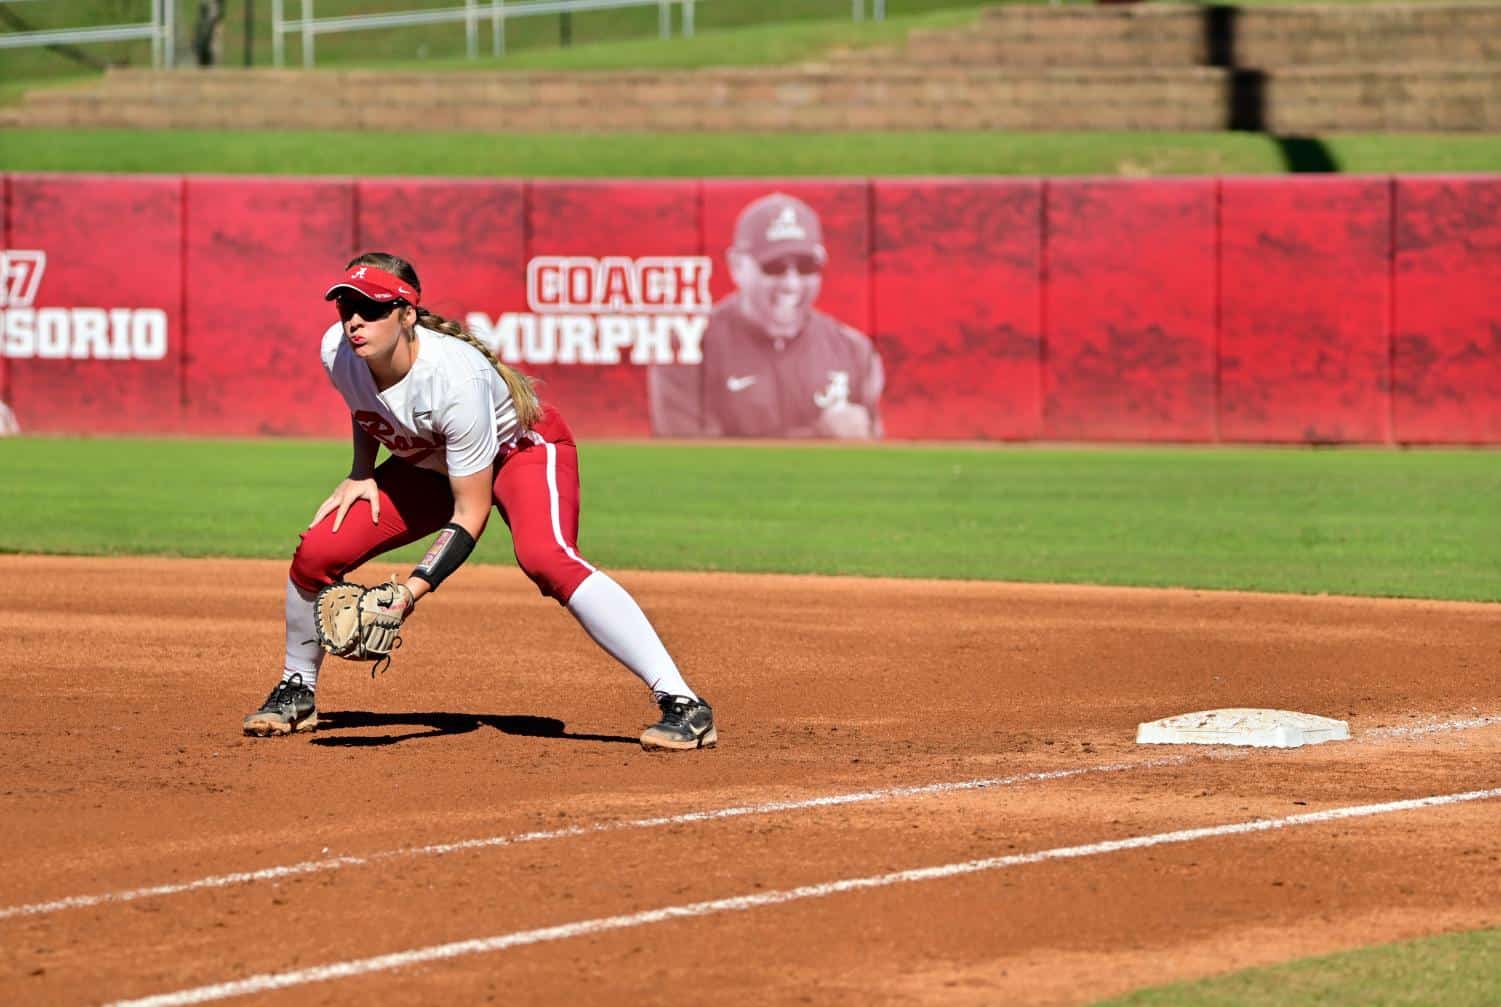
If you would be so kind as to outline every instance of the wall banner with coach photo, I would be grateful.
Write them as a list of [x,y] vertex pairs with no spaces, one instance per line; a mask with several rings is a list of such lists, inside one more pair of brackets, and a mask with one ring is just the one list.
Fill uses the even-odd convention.
[[320,367],[320,344],[341,323],[320,279],[362,251],[390,251],[421,264],[422,309],[461,324],[500,360],[533,378],[582,437],[895,439],[1188,442],[1501,443],[1501,300],[1495,297],[1501,176],[1109,179],[927,178],[880,179],[462,180],[9,174],[0,190],[0,397],[25,432],[346,436],[348,417]]

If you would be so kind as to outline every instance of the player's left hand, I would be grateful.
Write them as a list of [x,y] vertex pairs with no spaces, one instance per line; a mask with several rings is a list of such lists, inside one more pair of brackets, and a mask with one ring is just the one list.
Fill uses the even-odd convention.
[[361,598],[361,606],[364,611],[377,614],[388,619],[395,619],[398,625],[409,615],[415,604],[413,593],[403,584],[398,583],[393,580],[376,585],[365,592]]
[[410,590],[394,580],[377,585],[363,592],[359,600],[360,646],[367,658],[388,656],[393,649],[400,645],[400,633],[404,620],[411,610],[414,603]]

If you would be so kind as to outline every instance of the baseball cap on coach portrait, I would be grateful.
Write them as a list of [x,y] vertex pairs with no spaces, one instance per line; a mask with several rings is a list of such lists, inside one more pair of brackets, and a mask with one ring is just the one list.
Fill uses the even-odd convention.
[[741,212],[736,224],[733,249],[749,254],[760,263],[788,256],[809,255],[822,264],[827,260],[819,217],[811,207],[800,199],[783,193],[771,193],[750,203]]

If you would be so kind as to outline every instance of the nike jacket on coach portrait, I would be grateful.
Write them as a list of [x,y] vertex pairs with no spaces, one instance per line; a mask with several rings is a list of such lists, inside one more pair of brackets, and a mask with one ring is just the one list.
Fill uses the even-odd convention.
[[652,429],[655,436],[686,437],[712,436],[786,438],[829,436],[819,423],[827,411],[844,404],[863,405],[871,414],[875,437],[880,435],[878,409],[885,378],[881,362],[868,336],[815,309],[800,333],[793,338],[775,338],[747,319],[732,296],[715,305],[703,342],[703,363],[654,367],[648,375]]

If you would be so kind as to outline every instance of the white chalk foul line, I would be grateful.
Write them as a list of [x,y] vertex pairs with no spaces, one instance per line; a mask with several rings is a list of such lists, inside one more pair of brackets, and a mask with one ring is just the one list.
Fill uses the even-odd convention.
[[364,856],[339,856],[248,871],[210,876],[186,882],[159,885],[123,891],[68,897],[51,901],[0,908],[0,920],[12,917],[40,915],[59,911],[264,881],[271,881],[405,857],[440,856],[458,852],[562,839],[615,831],[657,828],[682,824],[779,813],[935,794],[959,792],[1062,779],[1079,776],[1183,764],[1192,756],[1182,755],[1150,760],[904,787],[886,788],[794,800],[731,807],[666,816],[594,824],[375,852]]
[[[376,852],[362,856],[340,856],[201,878],[191,881],[79,896],[0,908],[0,921],[12,917],[43,915],[60,911],[265,881],[270,881],[364,865],[402,857],[440,856],[457,852],[562,839],[606,832],[660,827],[699,822],[1008,786],[1088,775],[1180,765],[1198,759],[1244,758],[1245,750],[1212,750],[1127,763],[903,787],[878,789],[792,801],[764,803],[668,816],[596,824]],[[1434,733],[1473,729],[1501,723],[1501,716],[1481,716],[1467,719],[1370,729],[1361,733],[1360,738],[1414,737]]]
[[239,980],[113,1003],[110,1007],[177,1007],[396,969],[408,966],[647,925],[660,922],[745,910],[854,891],[958,876],[1055,860],[1066,860],[1219,837],[1239,835],[1498,798],[1501,788],[1477,791],[1331,809],[1276,819],[1248,821],[942,865],[674,906],[432,946],[281,973],[265,973]]
[[1376,738],[1383,739],[1416,737],[1436,733],[1476,729],[1501,724],[1501,716],[1483,715],[1471,718],[1439,722],[1420,722],[1408,725],[1398,725],[1379,727],[1366,730],[1361,733],[1361,738]]

